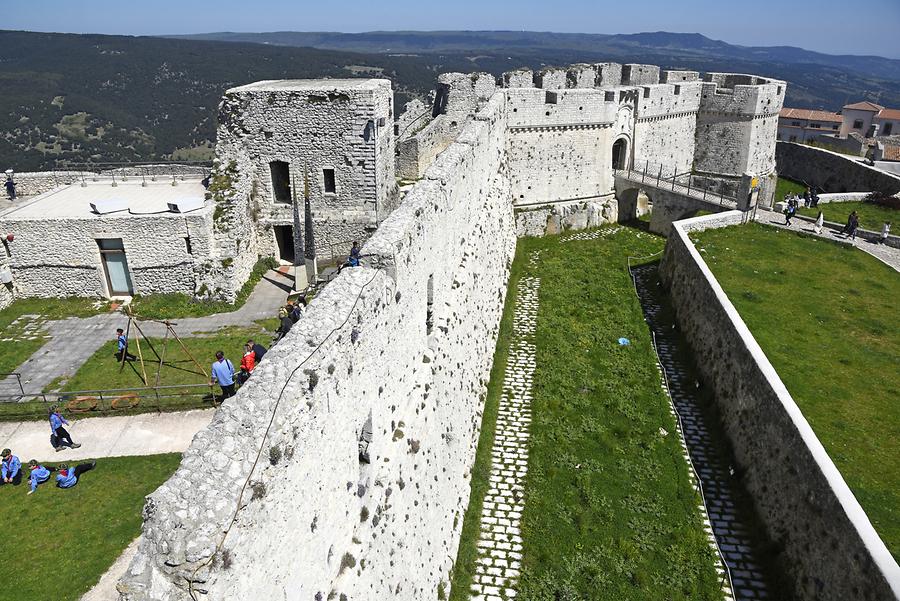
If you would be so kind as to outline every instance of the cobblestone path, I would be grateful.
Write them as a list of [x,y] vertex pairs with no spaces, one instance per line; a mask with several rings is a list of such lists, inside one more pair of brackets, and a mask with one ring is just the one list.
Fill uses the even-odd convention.
[[710,430],[717,427],[702,410],[695,380],[690,375],[686,361],[689,351],[673,329],[674,324],[665,322],[660,315],[661,307],[656,296],[656,264],[632,268],[642,307],[650,329],[654,332],[657,351],[661,361],[659,367],[662,375],[664,370],[674,415],[681,417],[683,428],[681,435],[686,461],[692,462],[699,475],[707,505],[698,507],[704,518],[704,529],[709,537],[711,546],[719,548],[729,568],[733,592],[717,554],[716,570],[723,579],[723,589],[726,600],[762,600],[774,598],[760,562],[763,552],[750,534],[756,521],[742,509],[747,503],[737,504],[738,499],[746,498],[747,494],[739,480],[733,476],[732,469],[719,444],[713,441]]
[[[518,284],[514,308],[513,331],[500,400],[495,437],[492,450],[490,486],[483,503],[475,573],[472,584],[471,599],[479,601],[498,601],[515,598],[522,554],[522,542],[519,527],[523,509],[524,480],[527,470],[529,429],[531,420],[532,383],[535,366],[535,347],[534,338],[538,305],[539,278],[528,276],[521,278]],[[529,259],[530,268],[536,265],[540,253],[534,252]]]

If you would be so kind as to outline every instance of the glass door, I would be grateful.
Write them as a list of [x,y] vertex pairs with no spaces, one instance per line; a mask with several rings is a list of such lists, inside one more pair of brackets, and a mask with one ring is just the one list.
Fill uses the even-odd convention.
[[100,250],[110,296],[133,295],[133,289],[122,239],[101,239],[97,241]]

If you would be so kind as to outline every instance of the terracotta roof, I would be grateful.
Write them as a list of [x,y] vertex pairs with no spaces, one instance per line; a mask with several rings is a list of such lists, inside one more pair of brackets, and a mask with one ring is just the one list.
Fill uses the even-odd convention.
[[896,109],[883,108],[875,116],[876,120],[877,119],[900,120],[900,110]]
[[842,108],[846,109],[861,110],[876,112],[880,111],[885,108],[881,106],[867,101],[863,101],[852,104],[846,105]]
[[808,109],[790,108],[782,108],[779,116],[783,118],[801,119],[820,122],[826,122],[841,123],[843,118],[839,114],[826,111]]
[[900,161],[900,146],[890,145],[885,145],[883,151],[882,160],[889,161]]

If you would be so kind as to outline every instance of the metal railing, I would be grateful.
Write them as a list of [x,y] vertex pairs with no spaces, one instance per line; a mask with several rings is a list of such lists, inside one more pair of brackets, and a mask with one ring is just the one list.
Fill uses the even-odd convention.
[[[41,172],[44,178],[51,178],[54,187],[79,183],[86,186],[89,182],[95,182],[111,180],[113,184],[139,178],[143,184],[171,178],[173,183],[187,178],[206,177],[212,172],[212,162],[184,161],[175,162],[156,161],[152,162],[101,162],[75,163]],[[21,172],[23,178],[30,172]]]
[[[191,401],[216,404],[217,400],[213,385],[206,383],[121,388],[50,392],[27,392],[23,391],[19,394],[0,394],[0,418],[13,416],[19,417],[43,414],[53,405],[60,405],[69,413],[106,413],[132,409],[139,407],[145,408],[150,407],[160,412],[166,407],[182,407]],[[23,411],[15,411],[18,406]]]
[[[696,184],[693,175],[688,172],[680,173],[674,171],[671,175],[665,172],[662,165],[650,169],[649,160],[645,165],[643,170],[636,170],[632,167],[623,169],[614,169],[614,176],[618,176],[633,182],[645,184],[661,190],[669,190],[678,194],[682,194],[694,199],[724,207],[737,208],[737,198],[710,191],[706,186],[702,187]],[[683,178],[687,175],[687,184],[679,182],[677,178]]]
[[[655,332],[651,326],[650,331],[654,353],[663,379],[663,384],[672,409],[676,417],[679,434],[687,450],[687,441],[684,432],[684,425],[682,417],[672,397],[667,370],[658,351],[658,345]],[[710,511],[701,477],[693,461],[690,450],[686,451],[686,456],[699,493],[707,521],[709,519]],[[724,570],[724,576],[723,581],[727,579],[729,591],[734,598],[734,588],[731,571],[710,523],[711,535],[711,540]],[[663,253],[665,251],[660,251],[644,257],[627,257],[627,267],[636,295],[640,300],[640,297],[632,267],[632,261],[645,261]]]
[[1,383],[10,377],[15,377],[20,391],[24,396],[24,389],[21,380],[21,374],[17,372],[0,372],[0,378],[4,378],[0,382]]

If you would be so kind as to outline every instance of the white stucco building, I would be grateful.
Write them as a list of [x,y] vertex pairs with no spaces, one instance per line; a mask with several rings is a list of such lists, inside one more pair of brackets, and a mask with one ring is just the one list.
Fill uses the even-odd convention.
[[0,213],[0,230],[6,238],[7,262],[12,272],[14,293],[21,296],[78,296],[111,297],[158,293],[195,291],[199,263],[211,255],[212,205],[204,198],[206,191],[199,177],[178,179],[165,178],[155,181],[121,177],[98,179],[57,187]]

